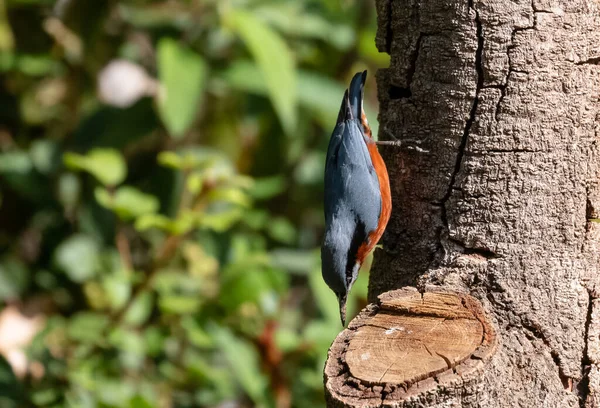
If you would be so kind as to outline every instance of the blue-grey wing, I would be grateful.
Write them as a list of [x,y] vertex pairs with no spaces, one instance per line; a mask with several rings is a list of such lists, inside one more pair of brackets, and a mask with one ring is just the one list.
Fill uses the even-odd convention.
[[353,120],[347,120],[337,125],[329,144],[326,164],[325,179],[325,206],[326,226],[330,225],[334,216],[338,219],[343,218],[362,226],[366,235],[376,229],[381,211],[381,198],[378,179],[365,142],[357,121]]
[[331,137],[327,153],[325,173],[325,198],[324,202],[326,230],[321,253],[323,278],[329,286],[338,296],[345,294],[358,273],[356,258],[360,246],[367,242],[369,234],[377,228],[382,204],[378,178],[371,159],[363,132],[360,116],[362,109],[362,88],[364,84],[365,74],[355,76],[351,85],[351,95],[346,91],[341,106],[337,124]]
[[327,152],[325,168],[325,175],[324,186],[325,188],[324,195],[325,215],[326,225],[329,225],[336,207],[339,203],[339,199],[342,192],[340,184],[342,176],[339,166],[339,154],[342,143],[343,134],[346,127],[344,122],[336,126],[330,140]]

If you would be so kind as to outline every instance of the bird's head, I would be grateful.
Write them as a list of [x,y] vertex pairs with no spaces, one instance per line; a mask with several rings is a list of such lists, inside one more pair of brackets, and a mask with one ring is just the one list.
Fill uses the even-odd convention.
[[346,304],[349,293],[358,275],[359,264],[347,264],[347,250],[344,244],[344,239],[346,235],[338,235],[337,238],[327,235],[321,252],[322,256],[322,275],[324,280],[329,287],[335,294],[338,300],[341,320],[343,326],[345,326],[346,316]]
[[344,255],[347,251],[344,244],[344,235],[331,234],[327,234],[324,241],[321,252],[322,264],[322,275],[325,282],[328,286],[335,294],[339,303],[341,319],[343,326],[345,323],[346,301],[349,288],[346,270],[346,265],[347,259]]

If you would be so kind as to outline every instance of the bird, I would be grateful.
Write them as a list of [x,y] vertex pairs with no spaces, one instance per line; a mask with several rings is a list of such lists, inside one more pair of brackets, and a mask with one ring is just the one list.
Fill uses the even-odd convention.
[[388,172],[374,140],[363,107],[364,88],[367,75],[367,70],[355,74],[343,98],[336,124],[330,139],[326,157],[324,181],[324,199],[325,231],[321,249],[322,275],[325,282],[338,298],[342,326],[345,326],[347,296],[358,276],[359,269],[367,256],[377,244],[384,232],[391,214],[392,205]]

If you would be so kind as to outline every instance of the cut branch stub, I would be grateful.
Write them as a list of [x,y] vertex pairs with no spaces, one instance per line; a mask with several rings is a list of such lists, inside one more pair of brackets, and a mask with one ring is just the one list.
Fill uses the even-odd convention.
[[325,369],[326,393],[329,407],[359,407],[379,406],[386,403],[396,406],[417,406],[420,399],[426,399],[427,393],[441,386],[445,389],[444,395],[450,396],[453,389],[459,393],[464,384],[475,380],[487,361],[495,351],[496,341],[495,333],[479,302],[469,295],[444,292],[428,292],[421,294],[412,287],[380,294],[377,304],[366,307],[336,339],[330,349]]

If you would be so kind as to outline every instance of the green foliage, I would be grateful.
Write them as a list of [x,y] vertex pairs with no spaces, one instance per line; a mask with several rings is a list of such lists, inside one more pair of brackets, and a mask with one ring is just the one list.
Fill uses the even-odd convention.
[[99,187],[95,189],[94,194],[97,200],[102,206],[115,212],[121,219],[126,220],[136,219],[146,214],[152,214],[156,213],[159,207],[159,201],[154,195],[146,194],[131,186],[124,186],[119,188],[113,193],[105,188]]
[[0,356],[0,405],[7,408],[19,407],[26,400],[22,386],[13,372],[10,365],[4,357]]
[[99,268],[99,251],[100,247],[94,238],[81,234],[77,234],[69,237],[58,245],[55,251],[55,263],[57,268],[61,269],[67,274],[69,278],[75,282],[82,283],[92,278],[96,273]]
[[30,278],[30,274],[23,262],[13,257],[5,257],[0,264],[0,299],[6,300],[7,299],[17,298],[24,293],[28,286]]
[[267,391],[268,381],[266,377],[260,370],[260,358],[256,349],[246,341],[236,338],[230,330],[216,326],[211,329],[212,336],[219,346],[223,353],[226,360],[236,379],[247,394],[259,408],[267,406]]
[[266,83],[267,89],[276,111],[286,132],[291,134],[295,128],[297,119],[296,106],[296,74],[292,55],[288,47],[279,35],[266,24],[249,12],[237,10],[231,12],[228,16],[229,25],[242,37],[256,60],[261,72],[254,75],[262,75]]
[[[364,0],[297,0],[99,1],[0,0],[0,197],[0,305],[21,305],[44,324],[24,351],[33,369],[24,379],[16,376],[6,360],[0,357],[0,406],[147,408],[237,406],[280,407],[323,407],[322,371],[328,347],[341,328],[336,298],[321,279],[319,249],[323,226],[322,201],[325,152],[345,87],[355,71],[370,68],[365,109],[376,134],[374,70],[388,63],[374,47],[375,23],[373,7]],[[365,304],[368,266],[356,282],[348,303],[349,318]],[[104,68],[117,59],[128,61],[115,74]]]
[[120,152],[113,149],[93,149],[88,154],[83,155],[72,153],[66,153],[64,156],[64,161],[67,167],[74,170],[86,171],[94,176],[100,182],[107,186],[115,186],[121,183],[126,178],[126,165]]
[[159,78],[162,85],[164,94],[159,100],[159,110],[161,117],[167,128],[174,137],[181,138],[192,124],[202,97],[207,76],[207,68],[203,59],[197,54],[191,50],[178,44],[174,39],[164,38],[158,44],[158,62]]

